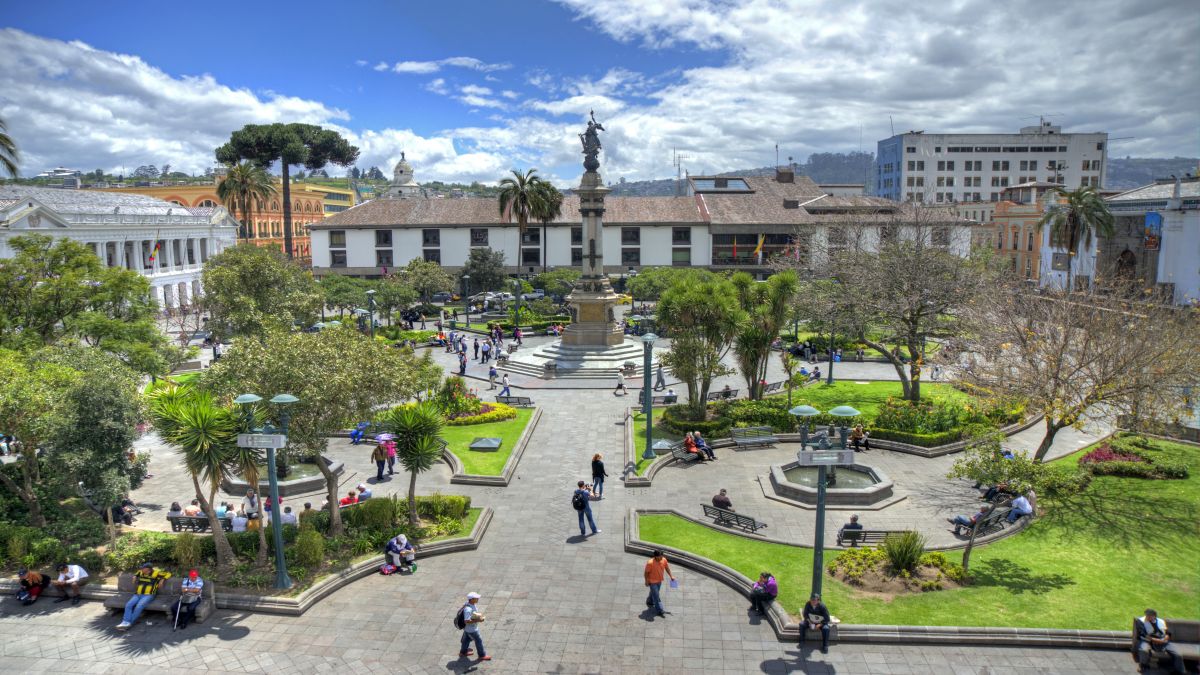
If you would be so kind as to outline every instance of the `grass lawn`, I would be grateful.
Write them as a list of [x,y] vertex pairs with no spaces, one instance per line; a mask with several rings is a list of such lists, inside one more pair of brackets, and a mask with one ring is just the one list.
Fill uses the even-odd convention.
[[[516,418],[501,422],[462,426],[444,426],[442,437],[448,442],[448,449],[462,462],[464,473],[479,475],[499,475],[534,413],[532,408],[519,408]],[[468,447],[473,440],[481,437],[498,437],[503,439],[500,449],[495,452],[472,451]]]
[[[792,393],[793,405],[807,403],[824,412],[839,405],[849,405],[860,411],[866,419],[873,419],[877,414],[880,406],[890,397],[899,398],[902,394],[902,387],[900,381],[875,381],[857,385],[854,381],[836,380],[833,384],[815,384],[799,389],[794,389]],[[933,397],[947,399],[970,400],[970,396],[944,383],[921,382],[921,397]],[[771,396],[786,398],[787,394],[783,392]],[[838,372],[835,366],[835,377]]]
[[[637,458],[637,468],[636,475],[640,476],[644,475],[645,471],[655,460],[641,458],[646,448],[646,423],[644,413],[638,413],[633,416],[634,445]],[[657,406],[654,410],[654,426],[653,437],[655,441],[663,439],[673,443],[680,440],[681,436],[661,425],[661,413],[664,408]]]
[[[1200,538],[1200,447],[1163,442],[1156,444],[1166,456],[1190,463],[1191,477],[1185,480],[1149,480],[1100,476],[1083,493],[1040,505],[1049,510],[1020,534],[974,550],[970,561],[974,585],[960,589],[901,596],[890,601],[861,592],[826,575],[823,589],[826,605],[843,621],[856,624],[1002,626],[1123,630],[1145,607],[1155,607],[1163,617],[1195,617],[1200,601]],[[641,539],[691,551],[720,562],[753,579],[763,570],[771,571],[779,579],[781,603],[793,613],[803,604],[810,590],[812,550],[761,542],[720,532],[667,515],[641,516]],[[1065,468],[1077,463],[1082,451],[1058,461]],[[949,552],[952,559],[960,558],[960,552]]]
[[458,531],[432,538],[421,543],[430,543],[447,539],[469,536],[481,514],[483,508],[471,507],[462,522],[462,525]]

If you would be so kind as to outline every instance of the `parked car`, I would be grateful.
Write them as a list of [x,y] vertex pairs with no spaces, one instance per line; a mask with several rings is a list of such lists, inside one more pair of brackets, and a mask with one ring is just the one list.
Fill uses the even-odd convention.
[[468,301],[472,303],[480,303],[486,300],[491,301],[498,299],[498,294],[491,292],[482,292],[468,297]]
[[508,302],[512,301],[516,298],[513,294],[506,292],[501,292],[494,295],[503,302]]
[[535,289],[531,292],[522,294],[522,299],[527,301],[538,300],[545,298],[545,293],[543,289]]
[[451,301],[454,297],[452,293],[448,292],[439,292],[432,295],[432,302],[438,302],[445,303]]

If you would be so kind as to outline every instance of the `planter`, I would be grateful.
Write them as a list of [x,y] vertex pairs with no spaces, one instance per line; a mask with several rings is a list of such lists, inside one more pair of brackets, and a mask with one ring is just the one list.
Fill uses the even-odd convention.
[[[319,473],[313,476],[288,480],[282,480],[278,481],[279,496],[286,497],[317,492],[324,492],[327,486],[325,477]],[[226,479],[222,481],[221,486],[224,492],[235,495],[244,495],[247,490],[251,489],[250,483],[240,476]],[[345,470],[344,464],[340,461],[322,458],[336,477],[341,476]],[[266,494],[269,489],[269,480],[265,477],[260,479],[258,486],[254,488],[259,494]]]

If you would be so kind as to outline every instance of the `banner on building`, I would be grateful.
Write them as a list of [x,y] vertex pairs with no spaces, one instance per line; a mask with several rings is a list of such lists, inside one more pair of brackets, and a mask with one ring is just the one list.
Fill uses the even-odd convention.
[[1052,254],[1051,270],[1056,271],[1068,271],[1070,264],[1070,256],[1068,253],[1056,252]]
[[1144,231],[1144,239],[1143,244],[1145,250],[1159,250],[1161,243],[1162,221],[1162,215],[1157,212],[1149,212],[1145,214]]

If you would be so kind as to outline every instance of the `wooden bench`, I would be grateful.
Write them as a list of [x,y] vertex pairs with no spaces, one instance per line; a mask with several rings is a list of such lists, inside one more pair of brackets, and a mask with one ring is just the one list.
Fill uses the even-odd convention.
[[746,446],[769,446],[779,442],[772,427],[745,427],[743,428],[734,428],[730,430],[731,438],[737,447]]
[[[158,611],[166,613],[169,620],[172,620],[174,606],[181,596],[182,577],[174,576],[164,581],[155,597],[145,606],[144,611]],[[122,573],[118,578],[117,594],[104,600],[103,606],[115,612],[123,611],[129,600],[133,597],[135,589],[135,575]],[[195,622],[202,622],[216,609],[215,596],[215,586],[211,580],[204,578],[204,584],[195,616]]]
[[763,394],[765,395],[779,392],[782,390],[785,383],[782,381],[778,381],[780,382],[767,383],[763,389]]
[[[168,515],[167,518],[171,523],[172,531],[177,532],[193,532],[198,533],[208,531],[210,526],[209,520],[207,516],[172,516]],[[232,518],[221,518],[222,529],[226,531],[232,531]]]
[[721,391],[709,392],[706,397],[706,401],[715,401],[732,399],[737,398],[739,391],[740,390],[734,389],[727,391]]
[[496,396],[496,402],[519,407],[532,407],[534,404],[530,397],[523,396]]
[[[678,395],[664,395],[660,396],[651,396],[651,402],[652,406],[658,406],[674,404],[678,402]],[[638,403],[640,407],[645,404],[645,399],[644,390],[640,390]]]
[[837,546],[844,546],[847,541],[851,547],[856,547],[858,543],[878,545],[884,541],[888,535],[895,534],[901,534],[902,531],[879,530],[857,529],[848,529],[844,527],[838,530],[837,541]]
[[744,531],[753,532],[767,527],[767,525],[758,521],[751,517],[740,514],[724,509],[706,504],[701,504],[706,517],[713,518],[718,525],[722,525],[728,527],[736,527]]
[[684,462],[696,461],[700,459],[700,453],[692,453],[686,450],[683,441],[678,441],[671,446],[671,455]]
[[[1167,624],[1167,628],[1171,635],[1170,642],[1179,652],[1184,662],[1185,668],[1189,673],[1195,670],[1200,661],[1200,621],[1192,620],[1175,619],[1160,617]],[[1141,632],[1139,620],[1134,618],[1132,628],[1131,650],[1133,660],[1137,663],[1138,655],[1137,651]],[[1150,665],[1157,665],[1162,668],[1170,668],[1170,661],[1165,652],[1151,650]]]

